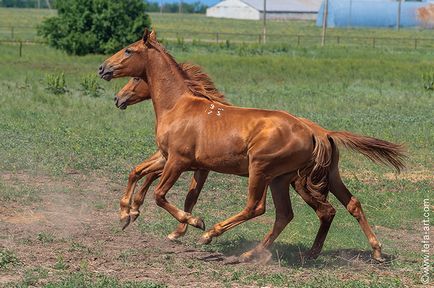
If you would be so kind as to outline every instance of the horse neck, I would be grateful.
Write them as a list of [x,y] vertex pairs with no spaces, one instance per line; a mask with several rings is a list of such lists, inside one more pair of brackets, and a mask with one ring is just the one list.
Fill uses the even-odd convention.
[[188,93],[188,88],[185,83],[185,80],[176,62],[162,52],[155,49],[149,49],[147,60],[146,76],[149,86],[154,109],[156,114],[157,122],[163,115],[174,107],[181,97],[184,94]]

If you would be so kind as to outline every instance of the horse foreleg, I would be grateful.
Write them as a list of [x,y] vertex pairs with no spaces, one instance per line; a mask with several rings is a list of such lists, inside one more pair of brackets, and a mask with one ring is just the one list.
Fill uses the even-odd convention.
[[199,244],[207,244],[211,242],[213,237],[216,237],[222,234],[228,230],[252,218],[262,215],[265,211],[266,190],[268,186],[264,178],[261,174],[253,173],[249,173],[249,181],[248,200],[246,205],[244,209],[239,213],[213,226],[213,228],[203,234],[199,240]]
[[310,250],[306,254],[308,259],[316,259],[319,255],[322,249],[323,245],[336,212],[333,206],[328,202],[327,197],[328,191],[324,193],[312,193],[305,188],[305,182],[298,178],[293,185],[294,189],[311,208],[314,209],[320,221],[320,226],[318,231],[314,242]]
[[163,169],[165,161],[161,154],[158,152],[151,157],[135,167],[130,173],[129,175],[127,187],[123,196],[120,201],[120,218],[122,229],[126,228],[130,222],[130,214],[129,216],[131,200],[135,188],[137,183],[141,178],[147,174],[159,171]]
[[[209,171],[205,170],[196,170],[191,182],[189,190],[185,200],[184,207],[185,212],[191,213],[196,203],[205,182],[208,176]],[[171,233],[167,236],[170,240],[174,240],[185,235],[188,227],[187,223],[179,223],[176,229]]]
[[289,190],[290,181],[289,177],[283,175],[272,180],[270,186],[273,202],[276,210],[275,221],[272,229],[264,238],[260,244],[259,244],[253,249],[241,255],[239,259],[243,262],[252,261],[263,263],[268,262],[271,258],[271,253],[267,250],[288,224],[294,217],[290,199]]
[[131,209],[129,214],[131,219],[131,222],[134,222],[140,214],[139,208],[143,203],[146,195],[153,181],[160,177],[161,173],[160,171],[155,173],[151,173],[147,175],[145,180],[137,193],[135,193],[132,204],[131,205]]
[[174,205],[168,202],[165,196],[170,189],[177,180],[181,174],[189,165],[183,165],[177,158],[170,161],[170,157],[165,166],[161,177],[158,185],[155,190],[155,197],[157,205],[161,207],[167,211],[175,218],[181,223],[186,223],[203,230],[205,229],[205,224],[201,218],[192,216],[191,213],[183,211],[179,209]]

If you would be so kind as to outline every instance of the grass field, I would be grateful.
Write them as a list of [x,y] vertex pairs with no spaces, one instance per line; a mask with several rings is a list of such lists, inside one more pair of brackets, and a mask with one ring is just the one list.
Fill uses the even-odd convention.
[[[222,19],[210,18],[203,15],[186,15],[150,13],[153,26],[159,33],[160,38],[173,39],[180,39],[200,41],[237,42],[256,43],[262,39],[261,35],[263,30],[261,21],[249,20]],[[390,47],[401,47],[412,48],[416,47],[434,48],[434,29],[411,28],[395,29],[359,29],[355,28],[333,29],[328,28],[326,45],[354,46],[359,47],[363,46]],[[28,9],[10,9],[0,8],[0,40],[13,38],[20,40],[40,40],[36,33],[35,27],[45,18],[56,14],[56,11]],[[316,46],[320,45],[321,28],[316,26],[314,21],[269,21],[267,25],[268,33],[267,42],[272,43],[283,43],[305,47]],[[11,26],[15,27],[12,33]],[[418,39],[416,44],[414,38]]]
[[[423,200],[430,197],[433,187],[433,119],[434,95],[432,90],[425,90],[422,75],[434,71],[434,53],[432,49],[408,50],[403,49],[315,48],[201,45],[169,43],[168,48],[178,61],[187,61],[199,64],[212,76],[217,86],[234,105],[282,110],[311,119],[329,129],[345,130],[405,144],[409,150],[408,169],[398,176],[389,169],[375,165],[358,155],[345,151],[341,153],[341,167],[344,180],[350,189],[361,201],[368,218],[383,245],[387,260],[384,265],[369,262],[370,247],[357,223],[333,197],[329,199],[338,210],[321,256],[316,261],[306,261],[301,255],[312,243],[319,225],[316,215],[296,194],[291,192],[295,217],[273,246],[273,262],[267,265],[224,265],[217,261],[205,261],[203,255],[238,255],[262,239],[274,221],[274,211],[269,198],[266,214],[235,228],[204,248],[195,244],[202,232],[193,229],[178,243],[168,243],[162,239],[177,225],[170,215],[155,205],[151,194],[146,200],[138,223],[121,233],[117,221],[118,202],[131,168],[156,150],[154,139],[154,117],[151,103],[142,103],[122,111],[114,107],[113,96],[126,80],[107,82],[97,80],[104,90],[99,98],[87,96],[82,86],[84,79],[94,79],[98,65],[107,57],[100,55],[76,57],[39,45],[24,46],[23,57],[17,58],[17,46],[0,44],[0,204],[0,284],[9,287],[45,286],[50,287],[204,287],[262,287],[421,287]],[[247,182],[245,178],[211,173],[194,213],[204,218],[208,227],[242,209],[245,202]],[[153,15],[155,26],[178,27],[197,29],[205,20],[199,16],[190,19]],[[181,206],[192,173],[186,173],[169,194],[169,200]],[[56,95],[47,90],[49,75],[65,75],[67,93]],[[213,20],[220,28],[235,24],[231,21]],[[350,30],[354,34],[374,33],[367,30]],[[402,30],[400,35],[412,37],[413,31]],[[249,29],[249,25],[240,22],[239,29]],[[372,30],[381,35],[387,30]],[[279,22],[272,25],[291,25]],[[419,31],[424,35],[433,31]]]

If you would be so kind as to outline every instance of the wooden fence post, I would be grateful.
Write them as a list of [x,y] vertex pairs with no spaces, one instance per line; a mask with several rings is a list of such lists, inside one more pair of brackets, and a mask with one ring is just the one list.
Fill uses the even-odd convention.
[[414,39],[414,49],[417,49],[418,39]]
[[258,36],[258,43],[261,44],[261,40],[262,36],[260,33]]
[[11,26],[11,39],[14,39],[14,26]]
[[23,44],[22,46],[22,41],[19,41],[19,57],[22,57],[22,48]]
[[372,39],[372,47],[375,48],[376,46],[376,39],[374,36]]
[[340,42],[340,36],[337,36],[337,43],[339,46]]
[[301,36],[299,35],[297,35],[297,46],[301,46],[300,45]]
[[219,34],[217,31],[216,36],[216,42],[218,45],[219,41]]

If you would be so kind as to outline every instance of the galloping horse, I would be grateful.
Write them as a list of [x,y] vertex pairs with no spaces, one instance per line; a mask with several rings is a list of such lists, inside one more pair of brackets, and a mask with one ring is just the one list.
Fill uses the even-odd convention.
[[[261,256],[286,226],[292,218],[292,211],[288,192],[290,183],[299,178],[303,179],[298,188],[320,201],[329,189],[359,222],[373,249],[373,258],[381,261],[381,246],[368,224],[361,208],[361,204],[347,189],[340,178],[338,166],[339,156],[336,143],[359,152],[373,160],[395,167],[398,171],[404,167],[402,160],[404,156],[402,146],[370,137],[356,135],[348,132],[328,131],[311,122],[302,120],[286,112],[236,107],[216,102],[196,88],[195,82],[186,80],[186,74],[176,62],[157,41],[154,33],[146,31],[142,40],[136,42],[121,50],[105,61],[100,67],[99,74],[105,80],[127,76],[143,78],[148,84],[156,116],[156,138],[158,147],[166,161],[159,183],[155,190],[156,202],[180,222],[200,228],[204,227],[203,220],[179,209],[167,201],[165,196],[183,171],[200,169],[233,174],[249,177],[248,200],[245,208],[239,213],[216,225],[201,236],[200,243],[206,244],[229,229],[265,212],[266,187],[270,186],[273,200],[276,210],[276,220],[272,229],[255,248],[241,255],[241,259],[247,261]],[[142,170],[143,175],[158,171],[149,168]]]
[[[130,221],[135,221],[139,215],[139,209],[143,202],[147,192],[152,182],[160,176],[164,167],[165,159],[158,150],[154,155],[140,164],[131,171],[129,179],[130,180],[125,193],[120,202],[121,210],[121,223],[124,229],[129,225]],[[327,193],[321,194],[321,199],[317,199],[311,195],[306,194],[306,190],[300,189],[303,185],[304,178],[299,177],[291,184],[297,192],[307,204],[315,210],[320,220],[321,225],[311,249],[306,254],[307,259],[314,259],[319,255],[321,250],[333,218],[335,214],[335,210],[327,199]],[[121,109],[126,109],[128,105],[133,105],[142,101],[151,99],[149,88],[145,81],[140,78],[132,78],[117,94],[114,100],[117,107]],[[218,102],[222,101],[223,95],[219,93],[210,79],[198,66],[187,64],[181,64],[181,68],[186,71],[190,79],[194,79],[199,84],[203,84],[197,88],[203,88],[207,94]],[[184,211],[191,212],[196,203],[209,171],[201,170],[197,170],[191,183],[184,205]],[[148,174],[146,179],[132,201],[133,190],[138,180],[145,176],[142,172],[152,164],[154,168],[159,166],[161,170]],[[185,235],[188,225],[184,223],[180,223],[174,232],[169,234],[168,238],[173,240]],[[300,118],[310,124],[311,122],[306,119]]]

